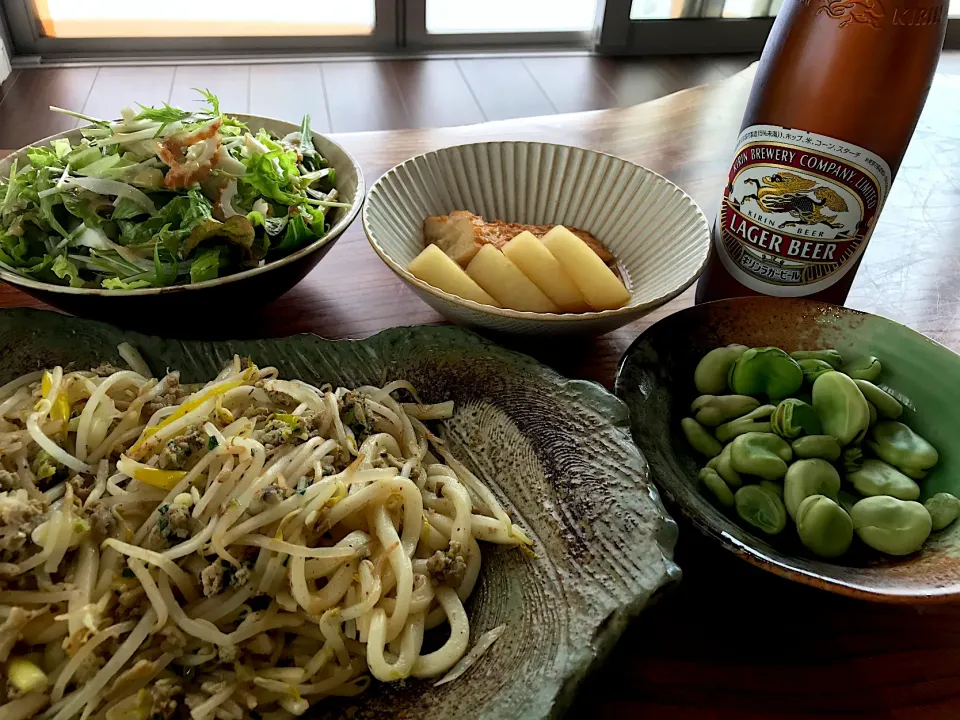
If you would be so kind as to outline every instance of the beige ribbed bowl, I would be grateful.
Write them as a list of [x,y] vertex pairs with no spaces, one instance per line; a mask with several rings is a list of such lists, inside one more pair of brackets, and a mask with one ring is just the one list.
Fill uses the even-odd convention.
[[[708,224],[697,204],[676,185],[656,173],[619,158],[581,148],[533,142],[495,142],[454,146],[417,156],[390,170],[371,187],[361,216],[364,230],[375,251],[421,298],[451,322],[496,331],[524,334],[605,333],[637,319],[679,295],[697,279],[707,259],[710,239]],[[422,225],[426,216],[447,214],[455,210],[468,210],[489,220],[538,224],[560,224],[590,231],[615,257],[632,298],[628,305],[615,311],[561,314],[521,312],[487,306],[446,293],[419,280],[405,269],[424,247]]]

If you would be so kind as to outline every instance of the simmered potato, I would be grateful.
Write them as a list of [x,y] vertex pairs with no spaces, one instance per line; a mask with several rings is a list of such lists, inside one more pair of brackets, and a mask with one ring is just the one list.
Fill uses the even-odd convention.
[[581,312],[589,309],[584,297],[568,274],[563,269],[559,262],[546,248],[541,241],[528,231],[524,231],[505,244],[502,249],[503,254],[513,263],[564,312]]
[[559,308],[499,250],[491,245],[484,245],[466,268],[466,274],[491,295],[504,307],[522,311],[539,312],[558,312]]
[[630,301],[630,295],[623,284],[595,253],[582,241],[563,226],[555,226],[542,239],[542,243],[559,262],[583,294],[587,302],[595,310],[619,309]]
[[479,286],[476,282],[467,275],[462,268],[435,245],[431,243],[408,265],[408,270],[417,278],[439,289],[466,299],[500,308],[499,303]]

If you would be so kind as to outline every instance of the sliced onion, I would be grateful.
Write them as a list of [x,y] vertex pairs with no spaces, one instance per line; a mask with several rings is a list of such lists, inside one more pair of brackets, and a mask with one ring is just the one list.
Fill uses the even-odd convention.
[[110,180],[98,178],[80,177],[68,177],[58,184],[58,189],[73,187],[79,187],[98,194],[125,197],[135,202],[152,215],[156,213],[156,206],[145,193],[133,186],[116,180]]

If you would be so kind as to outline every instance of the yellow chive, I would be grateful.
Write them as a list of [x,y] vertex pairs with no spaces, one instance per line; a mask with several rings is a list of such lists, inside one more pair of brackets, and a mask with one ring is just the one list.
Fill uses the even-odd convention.
[[48,371],[44,371],[43,376],[42,374],[41,389],[42,395],[45,397],[50,391],[52,387],[52,374]]
[[65,422],[69,421],[71,409],[70,402],[65,392],[59,392],[56,397],[51,412],[51,419]]
[[196,409],[208,400],[244,384],[242,379],[225,383],[210,390],[200,397],[180,405],[176,411],[155,426],[146,428],[141,437],[132,448],[130,452],[137,450],[147,440],[163,428],[180,419],[190,412]]
[[181,480],[188,474],[184,471],[169,471],[146,467],[139,468],[134,471],[134,479],[141,482],[166,490],[170,490]]

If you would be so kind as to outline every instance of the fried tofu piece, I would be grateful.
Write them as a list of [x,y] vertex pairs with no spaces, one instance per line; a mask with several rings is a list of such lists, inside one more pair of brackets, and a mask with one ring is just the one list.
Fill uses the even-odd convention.
[[[524,231],[528,231],[539,239],[551,230],[552,225],[531,225],[499,221],[487,222],[482,218],[467,211],[459,210],[444,216],[432,216],[425,219],[424,228],[425,245],[435,244],[452,259],[464,268],[474,257],[482,246],[489,244],[501,250],[505,244]],[[576,228],[568,228],[572,233],[583,241],[606,264],[612,263],[615,259],[590,233]]]

